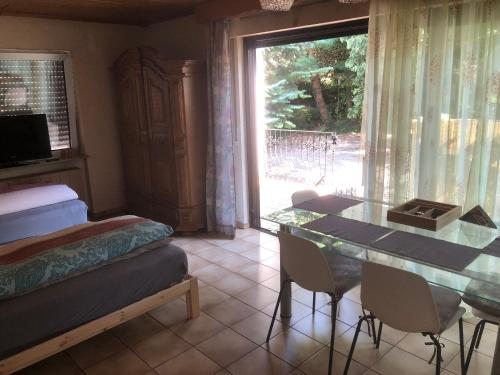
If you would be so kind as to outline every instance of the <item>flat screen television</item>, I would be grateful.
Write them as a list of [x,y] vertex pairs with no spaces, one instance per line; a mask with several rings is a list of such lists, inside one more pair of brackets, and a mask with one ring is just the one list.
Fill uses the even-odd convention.
[[49,134],[48,129],[47,118],[45,114],[30,114],[28,115],[0,116],[0,164],[17,164],[23,162],[52,158]]

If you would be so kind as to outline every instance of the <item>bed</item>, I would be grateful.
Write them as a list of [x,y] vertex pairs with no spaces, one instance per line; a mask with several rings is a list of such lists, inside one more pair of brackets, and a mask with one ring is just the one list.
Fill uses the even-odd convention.
[[[95,223],[88,223],[44,236],[20,241],[0,247],[0,374],[8,374],[28,366],[148,311],[170,300],[186,295],[187,319],[199,316],[198,288],[197,279],[189,276],[186,255],[184,251],[170,242],[168,226],[132,216],[127,216]],[[32,273],[41,276],[18,283],[15,277],[9,278],[10,272],[18,276],[26,266],[32,271],[34,265],[47,260],[61,268],[72,269],[71,274],[61,273],[53,280],[54,266],[37,269]],[[85,259],[86,267],[80,269],[75,259],[81,259],[82,250],[86,251]],[[68,267],[60,257],[68,257]],[[101,257],[103,262],[93,259]]]
[[87,222],[87,205],[79,199],[77,193],[66,185],[50,184],[52,185],[19,185],[0,192],[0,245],[28,237],[39,236]]

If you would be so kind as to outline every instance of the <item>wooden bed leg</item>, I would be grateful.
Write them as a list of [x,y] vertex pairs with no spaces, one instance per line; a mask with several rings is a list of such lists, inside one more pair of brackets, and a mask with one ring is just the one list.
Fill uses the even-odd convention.
[[199,294],[198,281],[196,277],[191,277],[189,281],[190,281],[190,287],[186,295],[187,318],[190,320],[197,318],[200,314],[199,299]]

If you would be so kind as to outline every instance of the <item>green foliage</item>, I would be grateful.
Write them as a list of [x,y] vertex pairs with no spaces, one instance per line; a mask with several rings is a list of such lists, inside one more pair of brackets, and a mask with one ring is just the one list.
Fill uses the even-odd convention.
[[366,35],[353,36],[278,46],[265,48],[263,54],[266,68],[265,75],[267,87],[266,110],[267,126],[273,128],[334,131],[342,132],[359,130],[362,110],[367,39]]

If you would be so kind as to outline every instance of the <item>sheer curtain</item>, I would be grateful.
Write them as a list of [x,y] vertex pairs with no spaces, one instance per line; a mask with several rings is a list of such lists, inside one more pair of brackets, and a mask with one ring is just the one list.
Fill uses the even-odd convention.
[[232,82],[229,45],[229,21],[224,20],[210,23],[209,28],[208,61],[208,93],[209,111],[206,189],[207,211],[207,222],[208,230],[217,232],[234,238],[236,226],[236,216],[234,162],[232,127]]
[[369,198],[397,203],[416,197],[461,205],[466,211],[479,203],[495,220],[500,220],[500,176],[499,172],[500,140],[500,2],[484,0],[410,0],[404,1],[372,0],[370,8],[369,38],[363,121],[364,171],[365,195]]

